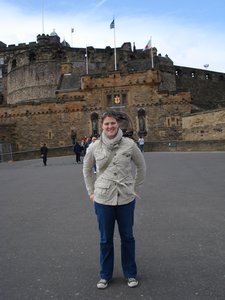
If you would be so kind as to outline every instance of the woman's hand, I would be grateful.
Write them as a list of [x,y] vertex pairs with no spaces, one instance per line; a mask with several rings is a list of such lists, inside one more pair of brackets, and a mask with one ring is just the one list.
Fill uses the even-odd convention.
[[94,194],[91,194],[90,197],[90,199],[93,203],[94,201]]

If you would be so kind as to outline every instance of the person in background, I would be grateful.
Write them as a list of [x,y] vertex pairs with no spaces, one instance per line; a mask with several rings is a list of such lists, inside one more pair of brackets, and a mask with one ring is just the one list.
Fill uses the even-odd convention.
[[[93,136],[91,140],[91,142],[88,147],[87,150],[88,152],[89,150],[97,139],[97,137]],[[93,171],[95,175],[96,173],[96,164],[93,165]]]
[[[137,273],[137,269],[135,257],[135,240],[133,235],[134,215],[135,205],[137,194],[144,181],[146,170],[144,158],[135,142],[131,138],[123,137],[123,133],[119,126],[119,121],[118,114],[113,111],[108,111],[103,114],[101,119],[102,133],[99,139],[95,141],[86,154],[84,158],[83,173],[86,186],[90,199],[93,203],[98,222],[100,234],[100,279],[97,284],[97,288],[102,289],[106,288],[113,276],[114,258],[114,232],[115,222],[117,222],[121,241],[121,258],[123,273],[127,281],[128,286],[132,288],[138,286]],[[97,169],[97,177],[93,177],[92,166],[96,163]],[[136,167],[135,175],[133,178],[132,167],[132,161]]]
[[76,141],[75,145],[74,146],[74,152],[76,156],[76,163],[81,163],[81,154],[84,148],[83,147],[79,142],[80,141]]
[[40,155],[43,161],[44,166],[48,165],[47,164],[47,161],[48,149],[45,143],[44,143],[40,149]]
[[138,144],[141,151],[142,153],[144,150],[144,144],[145,142],[143,137],[141,135],[138,140]]
[[91,138],[86,137],[88,136],[84,136],[84,138],[82,140],[83,152],[84,150],[84,157],[86,155],[87,149],[92,141]]

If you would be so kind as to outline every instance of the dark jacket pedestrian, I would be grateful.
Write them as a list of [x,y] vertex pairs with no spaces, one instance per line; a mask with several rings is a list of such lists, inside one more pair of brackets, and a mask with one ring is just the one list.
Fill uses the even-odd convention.
[[40,149],[40,155],[43,160],[43,163],[45,167],[47,165],[47,161],[48,149],[45,143],[44,143],[42,147]]
[[77,141],[74,146],[74,152],[76,156],[76,161],[77,163],[81,163],[81,154],[83,150],[84,149],[82,145]]

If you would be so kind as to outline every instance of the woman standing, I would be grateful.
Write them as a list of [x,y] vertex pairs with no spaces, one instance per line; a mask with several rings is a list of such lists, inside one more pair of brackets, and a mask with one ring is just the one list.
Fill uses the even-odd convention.
[[[123,137],[122,131],[119,127],[117,112],[109,111],[103,114],[101,119],[102,133],[99,140],[96,141],[87,153],[84,159],[83,171],[86,187],[91,200],[94,202],[95,211],[99,225],[100,237],[100,280],[97,284],[98,288],[102,289],[106,288],[113,275],[114,257],[114,248],[113,241],[115,221],[117,221],[121,242],[121,257],[123,273],[127,281],[129,287],[134,287],[138,285],[137,277],[137,269],[135,259],[135,240],[133,235],[134,213],[136,194],[143,183],[146,170],[145,162],[142,154],[133,140],[129,138]],[[95,163],[97,168],[97,178],[95,183],[92,168]],[[135,178],[133,178],[131,164],[132,160],[136,166],[136,171]]]

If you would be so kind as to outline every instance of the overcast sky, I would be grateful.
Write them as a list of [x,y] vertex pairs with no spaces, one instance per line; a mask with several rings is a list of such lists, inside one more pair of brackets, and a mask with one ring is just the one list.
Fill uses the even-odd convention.
[[[64,38],[72,47],[81,47],[92,46],[96,48],[114,47],[114,30],[110,28],[110,23],[115,17],[115,36],[116,46],[119,47],[125,42],[135,43],[137,49],[143,49],[152,36],[152,44],[163,56],[168,55],[176,65],[204,69],[204,65],[209,64],[208,70],[216,71],[225,73],[225,0],[190,0],[186,1],[176,0],[140,0],[136,1],[126,0],[6,0],[0,0],[0,40],[8,45],[35,41],[38,34],[51,34],[54,28],[62,42]],[[74,28],[74,33],[71,33],[71,28]]]

